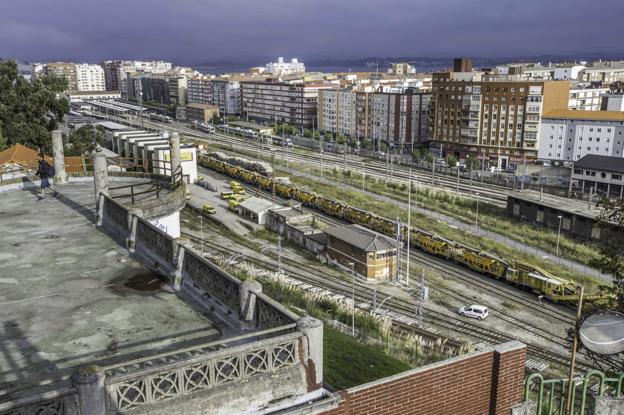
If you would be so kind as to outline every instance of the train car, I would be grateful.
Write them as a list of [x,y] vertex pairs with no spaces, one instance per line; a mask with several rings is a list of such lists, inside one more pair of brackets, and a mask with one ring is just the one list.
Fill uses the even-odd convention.
[[209,133],[215,133],[216,131],[214,126],[205,124],[204,123],[200,123],[199,125],[198,123],[198,129],[204,132]]
[[[509,261],[491,254],[441,237],[417,228],[412,227],[410,237],[411,245],[428,253],[453,261],[466,267],[497,279],[502,279],[510,283],[533,291],[555,302],[576,302],[578,297],[577,293],[578,283],[554,276],[536,267],[516,261]],[[397,232],[397,224],[393,220],[370,213],[341,202],[296,187],[286,182],[276,181],[276,191],[280,196],[292,198],[305,205],[342,219],[359,224],[394,238]],[[264,190],[272,190],[273,179],[259,172],[255,172],[230,164],[231,158],[223,154],[219,154],[208,157],[202,157],[201,164],[229,176],[254,185]],[[615,296],[610,293],[599,293],[594,295],[585,295],[584,299],[604,304],[609,303]],[[234,161],[246,165],[255,164],[243,159]],[[407,227],[403,226],[403,230],[408,231]]]
[[255,140],[258,138],[258,133],[252,130],[251,130],[248,129],[243,131],[243,135],[246,139],[247,138]]
[[288,147],[293,147],[293,144],[291,139],[278,136],[271,136],[270,138],[273,144]]

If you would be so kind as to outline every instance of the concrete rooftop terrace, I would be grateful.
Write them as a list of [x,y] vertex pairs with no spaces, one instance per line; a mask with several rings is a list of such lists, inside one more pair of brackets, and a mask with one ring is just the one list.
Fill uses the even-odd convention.
[[[158,277],[130,257],[125,249],[103,232],[95,228],[93,221],[94,195],[93,181],[59,186],[60,198],[36,201],[37,189],[0,192],[0,361],[0,403],[14,398],[13,391],[43,380],[69,376],[76,367],[86,363],[111,364],[174,349],[220,339],[223,332],[191,301],[165,291]],[[128,184],[115,181],[111,186]]]

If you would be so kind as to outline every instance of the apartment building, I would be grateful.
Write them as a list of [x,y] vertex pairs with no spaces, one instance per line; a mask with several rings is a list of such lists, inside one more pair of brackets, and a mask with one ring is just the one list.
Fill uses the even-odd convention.
[[408,63],[392,63],[390,68],[388,69],[388,73],[394,75],[399,76],[416,75],[416,68]]
[[420,146],[428,141],[428,113],[431,94],[427,92],[421,92],[414,88],[406,88],[396,92],[373,92],[357,91],[346,89],[335,89],[320,91],[318,103],[318,126],[320,130],[343,134],[372,141],[375,148],[379,148],[382,142],[403,151],[410,151],[416,146]]
[[579,86],[574,86],[570,89],[570,93],[568,105],[568,109],[582,111],[596,111],[601,109],[602,97],[610,90],[607,88],[590,88]]
[[187,78],[183,76],[167,76],[165,77],[169,91],[170,103],[179,106],[185,106],[187,102]]
[[308,83],[298,80],[287,82],[271,79],[262,82],[246,81],[240,82],[241,102],[241,114],[262,121],[276,121],[285,122],[303,128],[311,128],[316,126],[318,90],[335,88],[333,84]]
[[611,111],[624,111],[624,92],[620,91],[613,91],[603,95],[600,110]]
[[203,75],[188,79],[187,84],[187,88],[188,104],[212,104],[213,102],[212,88],[211,77]]
[[318,96],[318,121],[317,125],[319,130],[335,133],[339,133],[351,136],[356,136],[356,91],[345,89],[328,89],[326,90],[320,90]]
[[538,156],[539,160],[564,161],[576,161],[588,155],[610,156],[624,158],[624,112],[618,111],[586,111],[556,110],[543,114],[540,131]]
[[132,97],[133,93],[128,91],[128,75],[135,73],[149,73],[160,74],[172,70],[172,63],[163,61],[139,61],[117,60],[111,61],[104,61],[101,65],[104,71],[106,90],[113,91],[119,91],[124,99],[130,95]]
[[580,75],[579,80],[587,82],[600,82],[611,83],[619,81],[624,81],[624,61],[609,61],[607,62],[596,62],[584,69]]
[[69,92],[70,91],[78,91],[77,85],[76,64],[69,62],[52,62],[46,64],[44,68],[44,74],[53,74],[67,78]]
[[77,64],[76,68],[77,90],[82,92],[91,91],[105,91],[106,89],[104,70],[100,65],[82,63],[84,64]]
[[211,81],[211,88],[212,100],[211,104],[219,107],[220,113],[227,115],[234,115],[241,114],[241,88],[239,80],[229,78],[221,79],[218,78]]
[[523,161],[531,162],[537,159],[541,115],[547,112],[568,107],[570,81],[532,81],[518,80],[515,76],[493,75],[486,75],[482,73],[433,73],[433,92],[430,107],[430,125],[432,145],[436,147],[442,147],[445,154],[453,154],[463,159],[469,155],[474,155],[484,160],[486,165],[493,164],[503,169]]
[[283,57],[279,57],[277,62],[270,62],[265,65],[265,72],[270,74],[274,76],[280,76],[301,74],[305,73],[305,67],[304,63],[298,61],[298,59],[294,58],[289,62],[285,62]]

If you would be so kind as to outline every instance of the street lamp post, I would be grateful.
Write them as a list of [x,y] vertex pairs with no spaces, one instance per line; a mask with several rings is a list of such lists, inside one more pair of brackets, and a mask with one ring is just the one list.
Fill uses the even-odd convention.
[[556,254],[559,258],[559,251],[560,239],[562,223],[562,215],[557,216],[557,217],[559,220],[558,231],[556,249]]

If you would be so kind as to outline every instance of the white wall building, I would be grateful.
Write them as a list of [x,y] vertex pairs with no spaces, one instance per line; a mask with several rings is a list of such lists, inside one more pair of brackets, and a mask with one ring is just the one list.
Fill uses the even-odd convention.
[[603,101],[602,106],[600,109],[608,111],[624,111],[624,93],[620,92],[618,93],[611,93],[603,95]]
[[305,67],[304,63],[300,62],[296,58],[292,58],[290,62],[285,62],[283,57],[279,57],[277,62],[271,62],[267,63],[265,67],[265,71],[275,76],[279,76],[305,73]]
[[106,89],[104,70],[100,65],[82,63],[84,64],[77,64],[76,67],[77,91],[105,91]]
[[585,111],[557,110],[543,115],[539,134],[538,159],[543,160],[570,161],[576,161],[589,154],[595,155],[619,157],[624,157],[624,113],[615,111]]
[[587,88],[578,87],[570,89],[570,94],[568,106],[568,109],[572,110],[589,111],[597,111],[601,109],[602,96],[609,91],[607,88]]
[[326,90],[319,90],[318,101],[318,130],[351,135],[356,135],[356,95],[354,91],[342,89],[330,89]]
[[586,68],[582,65],[569,65],[565,66],[555,67],[553,73],[553,80],[574,80],[578,79],[580,72]]

